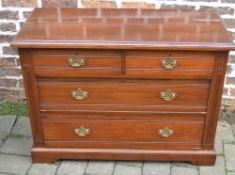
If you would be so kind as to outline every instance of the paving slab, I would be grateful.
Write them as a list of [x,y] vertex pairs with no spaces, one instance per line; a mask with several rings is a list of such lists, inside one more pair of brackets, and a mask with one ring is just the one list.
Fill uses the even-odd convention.
[[87,167],[87,161],[62,161],[62,162],[57,172],[57,175],[84,175],[86,167]]
[[223,156],[217,156],[216,162],[214,166],[201,166],[199,167],[200,171],[200,175],[226,175],[225,168],[225,161]]
[[233,135],[232,127],[225,121],[219,121],[217,127],[216,137],[216,141],[221,140],[225,143],[228,143],[235,142],[235,139]]
[[235,161],[226,161],[226,169],[230,171],[234,171],[235,173]]
[[29,138],[24,137],[24,138],[9,137],[5,142],[1,148],[0,151],[4,153],[8,153],[20,155],[25,155],[29,156],[31,155],[32,139],[31,137]]
[[215,142],[215,148],[217,155],[221,155],[224,154],[223,141],[222,139],[216,139]]
[[6,173],[11,174],[24,175],[27,171],[31,165],[31,159],[28,157],[20,156],[5,154],[0,154],[0,173]]
[[33,164],[29,170],[28,173],[28,175],[54,175],[57,169],[57,166],[53,164]]
[[235,172],[228,172],[227,175],[235,175]]
[[8,116],[0,116],[0,140],[4,139],[9,135],[10,135],[11,130],[15,122],[16,118],[16,116],[6,115]]
[[143,162],[141,161],[117,161],[117,164],[129,166],[133,166],[142,167],[143,166]]
[[184,167],[197,169],[199,167],[191,164],[192,163],[186,162],[172,162],[172,167],[176,167],[174,166],[179,167]]
[[115,162],[113,161],[89,161],[86,171],[86,174],[93,175],[112,175],[114,170],[115,164]]
[[135,166],[129,166],[117,164],[114,170],[114,171],[113,175],[139,175],[143,174],[141,172],[141,167]]
[[226,160],[235,161],[235,144],[226,144],[224,145],[225,153],[225,158]]
[[233,124],[232,127],[234,137],[235,139],[235,124]]
[[[153,162],[129,161],[117,161],[117,165],[114,161],[89,161],[89,163],[86,161],[62,161],[60,166],[53,164],[35,164],[31,166],[31,161],[30,157],[26,157],[25,155],[29,156],[32,144],[30,127],[28,117],[22,117],[18,118],[14,127],[13,127],[15,120],[15,116],[0,116],[0,152],[3,152],[0,155],[0,175],[11,174],[15,174],[19,175],[24,174],[28,171],[28,175],[55,175],[53,174],[62,175],[133,175],[170,175],[170,170],[172,175],[181,175],[185,174],[190,175],[199,175],[226,175],[225,169],[228,170],[227,175],[235,175],[235,143],[232,127],[226,122],[219,122],[216,137],[216,148],[218,156],[215,166],[200,166],[198,172],[197,166],[193,166],[190,164],[173,162],[175,163]],[[11,129],[14,136],[7,137],[10,133]],[[5,123],[9,128],[4,128],[2,123]],[[224,153],[224,157],[220,156]],[[4,118],[7,122],[1,119]],[[56,174],[57,167],[58,169]],[[23,155],[25,156],[18,156]]]
[[234,141],[233,132],[231,126],[225,121],[219,121],[217,127],[216,133],[215,146],[216,151],[217,155],[222,155],[224,154],[224,150],[223,145],[225,143],[229,143]]
[[171,175],[199,175],[199,173],[197,169],[193,167],[187,167],[173,166],[171,170]]
[[224,145],[225,155],[226,165],[226,169],[230,171],[235,171],[235,144],[226,144]]
[[143,166],[143,175],[170,175],[170,171],[171,165],[170,163],[156,162],[145,162]]
[[15,125],[13,128],[12,133],[13,135],[22,136],[29,136],[33,135],[31,133],[31,129],[30,124],[29,117],[18,117]]

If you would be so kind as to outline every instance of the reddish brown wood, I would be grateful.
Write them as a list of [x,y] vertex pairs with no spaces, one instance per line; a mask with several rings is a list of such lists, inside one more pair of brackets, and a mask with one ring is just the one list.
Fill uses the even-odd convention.
[[208,103],[208,108],[204,133],[203,143],[205,148],[209,148],[213,149],[214,145],[215,133],[217,125],[217,122],[220,110],[221,101],[223,89],[224,79],[226,71],[228,57],[228,53],[226,52],[221,52],[223,53],[218,53],[214,67],[213,80],[212,78]]
[[115,112],[114,114],[110,115],[109,113],[100,115],[98,114],[92,115],[94,114],[81,114],[77,112],[78,113],[70,113],[66,111],[65,113],[59,112],[54,112],[50,113],[48,112],[41,114],[41,118],[44,120],[55,120],[53,119],[60,120],[68,120],[72,119],[72,120],[76,119],[83,120],[142,120],[153,120],[157,122],[160,122],[164,120],[167,121],[185,121],[200,122],[204,122],[206,114],[202,113],[194,112],[196,113],[170,113],[164,112],[156,114],[148,113],[146,112],[141,114],[129,113],[125,113],[125,115]]
[[46,48],[95,48],[99,49],[103,48],[110,49],[141,49],[180,50],[229,50],[235,48],[221,22],[219,16],[215,10],[200,10],[198,11],[174,9],[159,9],[157,10],[147,9],[81,9],[59,8],[55,9],[48,8],[46,9],[35,9],[35,10],[19,33],[17,37],[12,43],[13,47]]
[[[32,53],[33,55],[33,65],[36,75],[41,76],[48,76],[49,73],[52,76],[58,76],[77,77],[78,75],[83,76],[90,76],[94,75],[101,76],[109,75],[110,76],[117,75],[121,75],[121,57],[120,52],[115,51],[89,50],[61,50],[57,52],[54,50],[48,50],[44,52],[41,50],[37,50]],[[77,57],[85,59],[85,65],[77,68],[71,66],[68,62],[68,58],[77,58]]]
[[[178,140],[178,139],[186,139],[179,136],[183,136],[184,132],[191,132],[193,139],[195,139],[195,135],[194,135],[192,130],[188,128],[190,131],[185,131],[187,128],[184,127],[192,127],[196,130],[195,126],[200,128],[204,126],[204,121],[205,115],[200,114],[196,113],[192,114],[172,113],[164,113],[155,115],[146,113],[139,115],[135,114],[123,115],[118,115],[117,113],[112,115],[108,114],[104,115],[85,115],[67,114],[69,113],[62,114],[54,113],[52,114],[43,114],[42,116],[43,120],[46,124],[43,126],[54,125],[53,122],[58,123],[54,126],[60,126],[59,132],[63,132],[65,134],[53,134],[50,136],[59,136],[68,137],[74,136],[73,131],[71,128],[71,124],[76,122],[76,126],[85,122],[95,127],[99,127],[99,123],[102,124],[101,128],[99,130],[101,134],[99,138],[104,139],[111,136],[115,141],[110,139],[102,140],[94,140],[90,138],[94,136],[84,138],[80,138],[77,136],[73,139],[63,139],[59,140],[53,139],[54,140],[45,139],[45,145],[49,147],[90,148],[102,148],[143,149],[166,149],[171,150],[172,148],[181,150],[184,149],[201,149],[201,141],[197,142],[187,141],[187,145],[183,142]],[[157,136],[157,129],[156,127],[161,125],[171,125],[176,128],[186,128],[178,130],[172,138],[164,138]],[[145,139],[144,134],[150,130],[153,134],[145,137],[153,137],[155,141],[132,141],[135,139],[141,138]],[[128,131],[128,135],[125,134],[125,132],[124,127],[132,125],[133,123],[134,125],[130,131]],[[114,133],[103,130],[106,128],[109,130],[112,125],[112,129],[117,128]],[[142,122],[147,129],[142,130],[137,126],[142,126],[138,124]],[[125,135],[119,137],[115,136],[114,138],[113,134],[120,134],[122,133]],[[65,129],[60,130],[65,123],[68,132],[65,131]],[[136,134],[136,132],[139,136],[133,138],[132,136]],[[47,127],[44,131],[49,129],[54,127]],[[90,133],[96,134],[97,132],[94,131]],[[93,125],[94,122],[98,124],[97,125]],[[46,131],[46,133],[51,133],[50,131]],[[121,139],[121,141],[117,141],[117,139]],[[111,122],[111,125],[107,124]],[[171,141],[173,140],[177,139],[176,141]],[[123,140],[125,137],[126,141]],[[164,144],[167,142],[169,144]],[[197,133],[199,133],[201,129]]]
[[[43,125],[44,137],[46,141],[53,141],[88,142],[146,142],[154,142],[159,143],[163,142],[168,143],[178,142],[185,143],[200,143],[202,136],[202,131],[204,124],[203,122],[193,122],[188,119],[188,121],[169,121],[161,120],[163,121],[145,120],[111,120],[113,121],[105,120],[95,120],[91,121],[81,120],[75,120],[71,119],[69,120],[43,120]],[[90,129],[91,133],[86,137],[80,137],[74,134],[74,129],[82,126]],[[164,129],[165,127],[174,130],[174,134],[166,139],[158,134],[158,129]]]
[[39,108],[39,99],[38,94],[37,81],[34,74],[32,70],[32,66],[30,56],[30,50],[28,49],[20,49],[19,51],[21,64],[22,68],[22,72],[24,80],[24,85],[26,92],[26,96],[28,104],[29,110],[30,119],[32,134],[35,146],[43,146],[44,142],[43,134],[42,129],[40,117]]
[[32,151],[32,158],[34,162],[41,163],[52,163],[59,159],[85,159],[108,160],[146,160],[177,161],[189,161],[193,164],[198,165],[213,165],[215,162],[216,155],[214,151],[210,150],[169,150],[171,151],[165,150],[160,150],[162,149],[157,150],[129,149],[83,149],[75,148],[77,149],[69,148],[53,148],[35,147]]
[[[98,106],[106,106],[108,110],[112,110],[119,106],[120,110],[124,110],[120,107],[130,106],[127,109],[132,110],[139,106],[146,107],[145,110],[147,113],[150,106],[153,111],[154,107],[168,106],[168,108],[174,108],[186,107],[190,108],[206,106],[207,104],[209,86],[208,81],[186,80],[182,81],[164,80],[151,82],[145,81],[131,82],[131,81],[123,83],[111,81],[95,82],[84,81],[80,80],[80,82],[40,82],[38,87],[39,91],[42,108],[46,107],[47,109],[51,106],[55,109],[53,106],[57,106],[57,110],[59,110],[66,106],[70,106],[70,110],[77,110],[75,109],[83,110],[93,106],[98,110]],[[90,93],[86,99],[78,100],[71,97],[71,92],[79,88]],[[160,93],[169,90],[173,92],[178,93],[176,99],[171,101],[166,101],[160,98]]]
[[[51,163],[59,159],[141,160],[184,161],[188,161],[196,165],[212,165],[215,161],[214,140],[219,111],[228,54],[228,51],[235,48],[215,11],[207,10],[194,11],[190,10],[175,10],[165,9],[161,10],[129,9],[36,9],[11,45],[20,48],[20,58],[23,71],[24,82],[29,109],[34,142],[32,150],[32,158],[33,162]],[[76,100],[71,97],[71,91],[81,88],[89,93],[88,99]],[[77,68],[71,67],[68,63],[69,57],[82,57],[86,60],[86,64]],[[176,67],[170,70],[162,68],[160,60],[171,57],[177,61]],[[177,93],[176,99],[171,101],[165,101],[160,98],[160,93],[169,89]],[[81,138],[74,134],[74,129],[82,126],[91,128],[91,134]],[[164,138],[159,136],[157,131],[165,127],[175,130],[174,135]]]
[[[185,78],[191,79],[196,78],[210,79],[212,76],[212,69],[213,67],[215,54],[212,52],[187,52],[173,51],[169,52],[149,51],[120,51],[99,50],[101,51],[93,50],[86,50],[82,49],[76,52],[76,50],[61,50],[58,52],[49,49],[44,52],[41,50],[37,50],[33,52],[33,64],[36,75],[46,77],[50,74],[51,77],[96,77],[107,77],[111,78],[115,77],[128,78],[178,78],[176,79]],[[177,62],[177,66],[170,71],[161,67],[161,60],[165,58],[174,58]],[[76,68],[71,67],[68,63],[68,58],[79,57],[86,59],[86,65]]]
[[[194,51],[188,52],[178,52],[170,51],[172,52],[146,51],[128,51],[126,57],[126,75],[130,77],[149,78],[188,78],[211,78],[212,74],[212,70],[214,62],[214,58],[215,56],[213,52],[192,52]],[[161,59],[172,58],[177,61],[176,67],[171,70],[164,69],[161,65]]]

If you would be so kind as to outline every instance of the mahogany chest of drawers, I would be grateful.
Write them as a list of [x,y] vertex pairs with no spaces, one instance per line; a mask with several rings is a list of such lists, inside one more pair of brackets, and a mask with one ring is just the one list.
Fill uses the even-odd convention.
[[193,164],[202,165],[209,165],[214,164],[216,156],[214,149],[214,143],[215,133],[220,106],[227,60],[229,51],[235,48],[225,30],[217,13],[211,10],[199,11],[168,9],[159,10],[127,9],[47,9],[35,9],[11,45],[19,49],[20,58],[29,109],[34,142],[32,150],[32,158],[34,162],[53,162],[59,159],[155,160],[172,161],[189,161]]

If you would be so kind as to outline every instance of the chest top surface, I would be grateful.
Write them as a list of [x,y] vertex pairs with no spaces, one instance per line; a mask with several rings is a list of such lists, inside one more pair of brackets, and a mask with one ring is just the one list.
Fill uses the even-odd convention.
[[230,37],[225,29],[217,12],[213,10],[205,10],[195,11],[191,10],[169,9],[152,10],[148,9],[86,9],[64,8],[36,8],[33,12],[17,36],[12,42],[12,46],[22,48],[96,48],[125,49],[168,49],[183,50],[187,49],[198,50],[230,50],[235,48]]

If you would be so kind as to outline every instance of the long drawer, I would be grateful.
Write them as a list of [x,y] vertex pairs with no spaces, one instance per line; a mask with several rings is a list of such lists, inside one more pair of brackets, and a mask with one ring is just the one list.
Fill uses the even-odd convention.
[[41,107],[42,110],[96,110],[96,111],[100,110],[137,111],[157,111],[161,110],[174,111],[178,110],[179,111],[206,111],[209,87],[209,81],[199,80],[155,80],[151,81],[145,80],[96,80],[91,81],[87,80],[78,79],[76,80],[67,81],[45,80],[39,81],[39,92]]
[[97,119],[89,119],[89,116],[80,116],[87,119],[79,119],[79,116],[61,115],[60,113],[60,118],[53,119],[54,116],[46,115],[42,121],[45,142],[49,145],[68,145],[72,143],[75,145],[91,146],[96,147],[100,144],[109,144],[115,146],[122,144],[131,144],[137,147],[142,145],[149,146],[175,148],[189,147],[198,148],[200,147],[203,132],[204,122],[200,115],[196,115],[194,116],[196,120],[192,120],[192,116],[188,115],[184,117],[174,117],[171,119],[161,116],[155,117],[155,120],[150,117],[143,118],[143,117],[132,119],[120,119],[109,117],[111,119],[100,119],[100,115],[91,117]]

